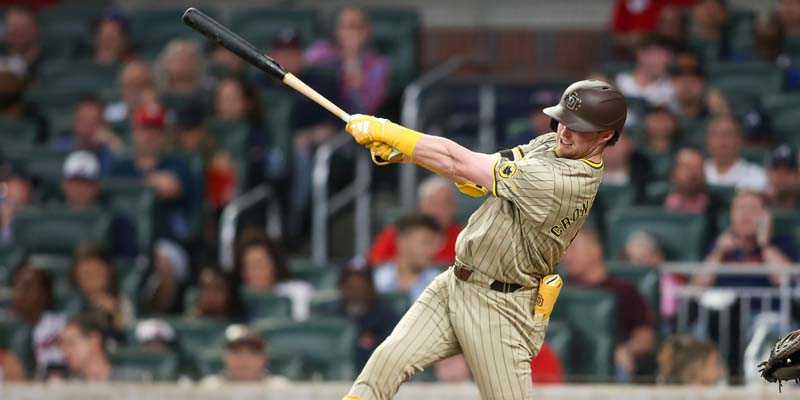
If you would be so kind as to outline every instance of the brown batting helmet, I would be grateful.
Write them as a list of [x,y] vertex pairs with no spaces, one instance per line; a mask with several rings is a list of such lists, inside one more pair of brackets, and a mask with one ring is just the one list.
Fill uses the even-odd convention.
[[627,114],[626,102],[622,94],[610,84],[597,80],[583,80],[574,83],[567,88],[558,104],[544,109],[544,113],[552,118],[551,127],[555,132],[558,122],[577,132],[594,132],[610,130],[615,130],[615,135],[608,144],[612,144],[616,141],[624,126]]

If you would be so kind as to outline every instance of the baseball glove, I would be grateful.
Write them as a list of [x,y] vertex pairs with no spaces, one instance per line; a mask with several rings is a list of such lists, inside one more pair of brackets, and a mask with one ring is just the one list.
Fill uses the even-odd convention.
[[800,329],[789,333],[777,341],[771,350],[768,360],[759,364],[759,371],[764,379],[771,383],[778,382],[780,391],[782,385],[782,381],[791,380],[800,381]]

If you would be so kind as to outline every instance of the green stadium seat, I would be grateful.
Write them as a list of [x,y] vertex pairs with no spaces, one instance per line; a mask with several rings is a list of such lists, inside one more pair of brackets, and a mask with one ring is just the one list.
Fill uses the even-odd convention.
[[58,207],[43,208],[31,207],[23,210],[16,215],[13,222],[14,241],[34,253],[39,253],[61,255],[71,255],[78,244],[85,242],[95,242],[106,243],[111,236],[111,218],[109,214],[101,210],[74,211]]
[[773,221],[773,235],[782,236],[791,238],[795,235],[794,227],[800,226],[800,211],[796,210],[778,209],[771,210]]
[[4,148],[11,146],[16,147],[29,147],[35,145],[37,137],[37,130],[35,125],[28,121],[13,121],[2,119],[0,119],[0,145]]
[[40,180],[40,187],[38,188],[42,197],[46,199],[54,198],[59,196],[61,192],[60,185],[62,178],[63,168],[63,164],[68,154],[67,152],[37,147],[17,147],[15,146],[2,149],[3,156],[8,160],[18,163],[26,169],[28,173]]
[[659,207],[635,207],[624,209],[618,209],[611,211],[607,217],[606,233],[607,245],[606,259],[619,259],[622,254],[625,242],[630,234],[637,231],[645,231],[655,236],[664,251],[666,259],[672,261],[696,261],[702,259],[705,246],[704,242],[707,226],[704,216],[697,214],[669,211]]
[[270,318],[291,318],[292,304],[290,299],[286,297],[276,295],[272,293],[266,292],[259,293],[243,289],[241,294],[244,305],[247,310],[251,320],[255,319]]
[[0,314],[6,315],[12,308],[12,298],[11,287],[0,286]]
[[594,382],[609,382],[613,377],[614,368],[613,361],[616,338],[616,320],[617,306],[615,297],[612,293],[604,291],[565,287],[561,292],[553,313],[551,319],[568,325],[572,334],[570,350],[571,356],[565,363],[565,368],[576,380]]
[[644,154],[650,162],[651,169],[654,175],[654,179],[661,181],[669,181],[671,178],[674,159],[673,154],[667,153],[658,153],[651,151],[646,151],[645,149]]
[[264,102],[264,113],[266,116],[266,127],[267,133],[270,137],[270,147],[278,149],[286,162],[292,159],[293,143],[294,132],[292,124],[293,110],[293,103],[292,99],[289,95],[276,90],[267,90],[262,92],[262,98]]
[[291,277],[295,279],[305,280],[313,285],[315,289],[319,290],[324,289],[335,289],[338,285],[340,269],[338,265],[331,263],[320,265],[315,263],[311,260],[298,258],[288,260],[288,267]]
[[[149,60],[155,59],[168,42],[176,38],[188,38],[199,41],[198,37],[196,32],[181,22],[183,9],[173,8],[166,10],[141,10],[130,13],[131,40],[133,47],[137,50],[137,54]],[[204,7],[203,12],[215,18],[215,13]]]
[[786,36],[784,43],[784,52],[789,56],[793,63],[800,61],[800,38]]
[[141,252],[148,253],[154,242],[154,219],[155,195],[152,189],[139,180],[122,178],[107,178],[102,181],[101,203],[115,214],[123,215],[135,226],[138,246]]
[[616,208],[626,208],[634,205],[636,200],[636,189],[631,185],[619,185],[606,183],[600,185],[596,198],[596,205],[599,205],[604,213]]
[[380,293],[379,298],[382,302],[393,310],[397,318],[402,318],[411,306],[411,299],[407,293],[396,292],[394,293]]
[[275,35],[285,29],[293,29],[299,36],[305,48],[318,38],[319,23],[316,11],[311,10],[272,8],[261,8],[259,9],[244,9],[233,14],[230,20],[230,25],[232,30],[251,42],[256,48],[267,49]]
[[[660,309],[660,296],[659,273],[657,269],[649,266],[631,264],[623,262],[607,262],[606,266],[610,274],[615,277],[622,279],[632,284],[636,285],[642,295],[651,309],[657,316]],[[660,319],[656,318],[657,322]]]
[[664,181],[655,181],[648,184],[645,188],[645,199],[644,203],[650,206],[662,206],[671,189],[671,185],[670,182]]
[[33,370],[34,360],[32,337],[32,331],[30,326],[21,322],[6,320],[0,320],[0,348],[4,349],[8,349],[18,357],[29,373]]
[[419,18],[417,12],[412,10],[375,9],[369,11],[369,15],[372,34],[372,39],[375,50],[388,58],[391,66],[390,91],[394,93],[400,93],[406,85],[410,83],[416,75],[418,62],[417,57],[418,51],[417,47],[419,31]]
[[742,158],[748,161],[756,164],[760,166],[765,166],[768,160],[769,155],[769,151],[766,149],[747,146],[742,148]]
[[[305,322],[279,321],[261,321],[255,324],[255,329],[264,335],[268,341],[270,350],[270,358],[285,365],[291,365],[293,359],[301,360],[303,369],[301,378],[306,379],[319,375],[326,380],[351,380],[354,375],[354,368],[357,332],[355,327],[349,320],[334,318],[316,318]],[[274,367],[273,372],[283,376],[283,372]]]
[[710,86],[718,88],[728,101],[734,112],[738,115],[742,115],[758,107],[761,98],[766,95],[779,92],[783,87],[784,81],[783,73],[778,66],[773,63],[750,62],[752,63],[713,63],[707,67],[706,74]]
[[11,285],[11,275],[16,267],[24,261],[26,255],[23,247],[11,244],[4,245],[0,245],[0,286]]
[[90,47],[92,39],[91,24],[94,19],[100,15],[103,9],[98,2],[70,2],[69,6],[65,4],[44,8],[39,12],[39,24],[43,51],[49,60],[74,58],[82,53],[86,53]]
[[773,130],[774,137],[776,142],[784,142],[792,145],[796,147],[800,146],[800,134],[797,133],[800,126],[800,94],[795,93],[789,94],[781,94],[766,96],[762,101],[762,106]]
[[731,50],[734,55],[745,58],[751,56],[753,52],[754,36],[753,31],[755,15],[752,11],[737,11],[732,13],[730,20],[730,26],[729,31]]
[[41,88],[49,90],[68,89],[76,90],[98,95],[108,88],[112,87],[117,83],[117,79],[120,69],[120,65],[111,65],[97,64],[90,61],[54,60],[47,63],[43,64],[38,84]]
[[567,322],[551,320],[549,323],[545,339],[547,343],[556,353],[563,366],[567,368],[564,372],[566,376],[570,376],[574,373],[568,369],[568,365],[563,365],[572,359],[573,338],[573,334]]
[[224,334],[227,324],[222,321],[206,319],[178,318],[165,318],[175,331],[178,342],[181,348],[189,354],[195,354],[198,349],[211,348],[221,348],[224,343]]
[[177,378],[178,362],[178,358],[175,354],[168,352],[145,351],[131,348],[123,348],[109,353],[109,361],[114,368],[118,368],[126,370],[134,370],[152,378],[152,380],[159,381],[173,381]]
[[694,38],[689,41],[689,50],[700,60],[705,63],[709,63],[719,61],[722,57],[720,44],[718,40],[714,39],[704,39]]

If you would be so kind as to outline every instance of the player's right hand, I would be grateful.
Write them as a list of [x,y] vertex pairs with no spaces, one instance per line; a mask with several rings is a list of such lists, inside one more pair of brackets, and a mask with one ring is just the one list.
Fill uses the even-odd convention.
[[366,115],[356,114],[351,116],[345,128],[347,132],[351,134],[358,143],[367,146],[374,142],[382,142],[398,152],[402,153],[407,156],[412,155],[417,142],[422,136],[422,134],[384,119]]
[[396,151],[390,146],[382,142],[374,142],[367,146],[370,150],[373,163],[380,166],[396,163],[406,163],[411,162],[409,158],[402,154]]

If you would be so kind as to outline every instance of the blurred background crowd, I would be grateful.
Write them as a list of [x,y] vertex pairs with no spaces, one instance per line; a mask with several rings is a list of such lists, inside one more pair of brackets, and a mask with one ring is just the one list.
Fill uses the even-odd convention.
[[[399,167],[373,169],[371,243],[368,253],[353,254],[352,207],[344,207],[329,220],[330,260],[311,260],[311,223],[317,150],[345,135],[342,123],[321,108],[182,25],[182,8],[165,9],[145,0],[133,8],[107,1],[4,1],[0,21],[0,382],[61,380],[112,381],[190,380],[216,386],[227,381],[274,382],[352,379],[425,286],[454,260],[454,241],[481,200],[466,199],[445,179],[425,175],[416,186],[416,207],[404,207],[398,199]],[[482,91],[492,83],[491,151],[512,148],[550,130],[550,120],[540,110],[555,103],[570,81],[589,77],[615,84],[627,97],[629,111],[625,134],[605,154],[605,175],[588,223],[565,254],[559,271],[567,279],[542,352],[532,363],[534,383],[593,382],[697,384],[742,383],[751,374],[748,353],[759,354],[757,320],[777,315],[785,327],[796,322],[792,281],[800,243],[800,175],[797,152],[800,141],[800,0],[778,0],[766,13],[733,6],[724,0],[609,0],[611,18],[603,31],[558,39],[560,56],[541,71],[487,75],[486,63],[508,64],[508,59],[481,60],[423,94],[416,129],[447,136],[475,149],[485,144]],[[415,9],[347,6],[326,9],[221,5],[201,8],[265,51],[288,70],[351,113],[377,114],[403,123],[404,90],[443,59],[426,50],[427,65],[421,65],[422,37],[433,42]],[[272,189],[277,215],[264,206],[247,208],[235,221],[229,259],[221,251],[226,213],[237,200],[264,186]],[[358,148],[347,147],[330,158],[329,189],[333,193],[354,179]],[[462,382],[472,379],[464,358],[453,357],[414,377],[423,381]],[[552,73],[553,63],[572,64],[588,38],[605,50],[586,53],[579,67]],[[531,60],[535,47],[511,46],[497,50],[521,65]],[[701,263],[746,266],[748,274],[701,268]],[[439,41],[455,56],[466,37]],[[691,265],[695,272],[666,266]]]

